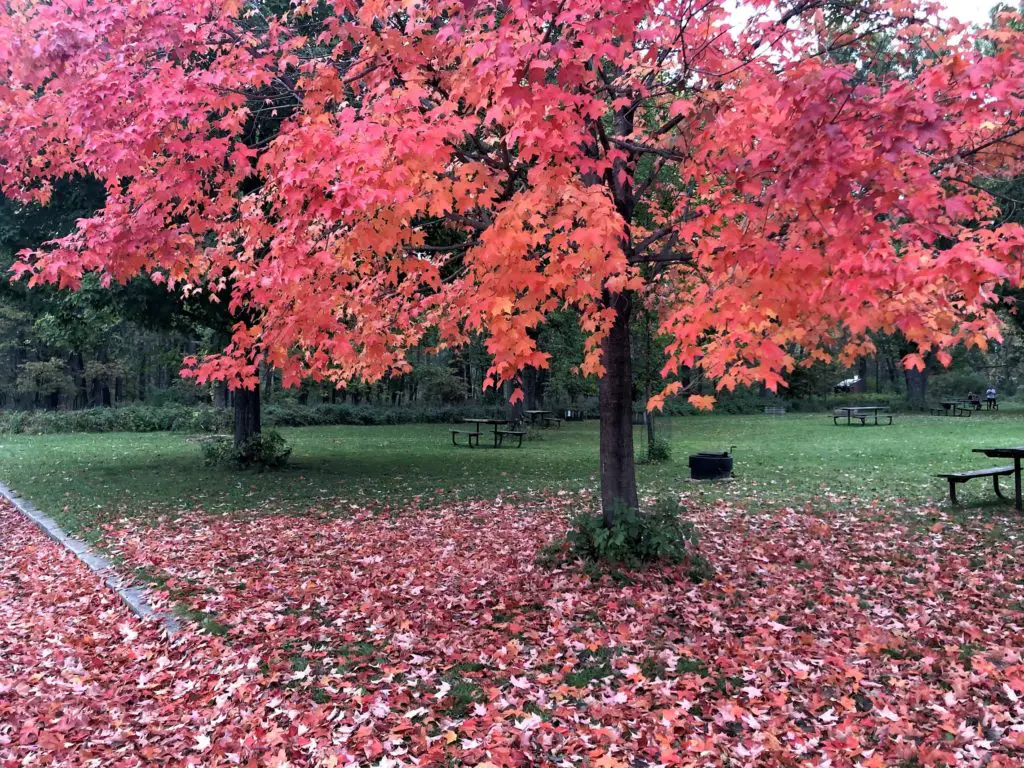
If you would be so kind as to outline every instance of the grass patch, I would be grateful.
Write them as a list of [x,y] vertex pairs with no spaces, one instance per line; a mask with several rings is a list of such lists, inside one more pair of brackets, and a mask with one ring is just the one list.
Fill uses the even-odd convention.
[[694,675],[700,677],[707,677],[709,673],[709,669],[701,660],[690,657],[680,657],[677,661],[675,670],[678,675]]
[[[102,525],[123,516],[155,520],[199,507],[211,513],[304,513],[311,509],[345,514],[348,502],[396,506],[413,499],[429,504],[515,493],[534,495],[556,490],[596,489],[598,473],[597,422],[584,422],[545,431],[543,441],[524,441],[522,449],[458,448],[451,447],[447,425],[353,426],[295,428],[281,431],[293,448],[290,464],[277,473],[231,472],[204,465],[200,449],[179,433],[0,435],[0,479],[57,519],[67,529],[96,542]],[[638,466],[638,478],[643,494],[682,493],[696,500],[727,499],[755,508],[880,500],[911,504],[944,503],[947,484],[933,477],[936,472],[979,467],[998,463],[970,453],[973,447],[1018,443],[1023,419],[1019,412],[982,412],[969,419],[898,415],[892,427],[836,427],[826,414],[789,414],[781,418],[714,414],[661,420],[661,435],[671,446],[673,461]],[[721,449],[735,446],[737,480],[729,483],[689,483],[686,456],[694,451]],[[1002,508],[987,483],[977,481],[961,486],[965,505]],[[643,428],[637,428],[636,446],[643,451]]]
[[172,612],[178,617],[192,622],[196,624],[204,631],[212,635],[223,637],[227,635],[230,630],[230,626],[217,620],[216,614],[209,612],[191,608],[179,603],[175,605]]
[[592,652],[586,649],[580,653],[577,664],[574,669],[563,678],[563,682],[570,687],[579,688],[586,688],[592,683],[611,676],[615,673],[610,663],[615,653],[615,649],[608,647],[603,647]]
[[462,719],[470,715],[477,703],[483,703],[486,698],[484,691],[478,684],[470,680],[458,679],[450,683],[451,687],[444,701],[446,705],[442,711],[449,716],[455,719]]

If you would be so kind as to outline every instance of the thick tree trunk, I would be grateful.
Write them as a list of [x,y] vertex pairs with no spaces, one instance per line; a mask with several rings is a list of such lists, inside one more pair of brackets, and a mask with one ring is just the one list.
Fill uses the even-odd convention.
[[647,435],[647,457],[649,461],[654,453],[656,440],[655,413],[646,409],[652,395],[652,383],[654,364],[652,321],[652,311],[643,310],[644,324],[644,343],[645,347],[644,366],[644,412]]
[[258,383],[252,390],[236,389],[234,393],[234,443],[237,448],[253,437],[261,433],[260,412],[260,391]]
[[616,511],[625,508],[637,511],[638,505],[634,460],[632,417],[632,375],[630,333],[630,318],[633,298],[626,293],[612,297],[610,304],[617,310],[615,322],[602,347],[605,374],[600,381],[600,453],[601,495],[604,525],[610,526],[614,523]]

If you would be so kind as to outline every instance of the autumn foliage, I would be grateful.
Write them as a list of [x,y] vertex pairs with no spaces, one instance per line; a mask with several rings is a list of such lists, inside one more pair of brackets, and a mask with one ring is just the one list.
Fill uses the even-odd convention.
[[1015,166],[1023,71],[1020,35],[1006,26],[984,32],[983,54],[958,26],[937,24],[931,6],[905,0],[843,4],[820,0],[775,5],[757,0],[750,16],[731,17],[718,0],[514,0],[508,3],[386,0],[240,4],[237,0],[149,3],[13,0],[0,23],[0,187],[6,195],[45,200],[53,178],[91,173],[107,184],[107,206],[70,236],[24,258],[17,271],[39,281],[75,286],[87,270],[118,281],[144,272],[203,300],[228,292],[239,323],[225,353],[196,362],[195,375],[251,383],[260,360],[281,368],[290,382],[307,375],[335,380],[374,379],[409,367],[405,352],[437,329],[440,344],[459,344],[478,331],[487,334],[493,381],[513,378],[522,366],[546,364],[531,333],[555,307],[574,306],[591,338],[585,371],[601,371],[600,343],[620,307],[614,296],[632,291],[657,309],[670,342],[665,376],[695,365],[727,387],[759,379],[775,387],[795,361],[794,350],[817,357],[865,350],[867,330],[899,331],[925,351],[998,336],[988,305],[996,283],[1019,280],[1020,228],[992,226],[994,201],[977,183],[979,152],[990,176]]
[[1010,520],[998,535],[981,523],[966,527],[930,510],[905,510],[910,526],[877,511],[754,514],[724,505],[692,512],[717,577],[692,585],[680,569],[654,569],[627,583],[589,579],[575,566],[551,571],[533,565],[537,546],[566,527],[565,515],[582,502],[567,496],[537,503],[474,503],[395,516],[352,507],[348,518],[277,516],[237,519],[191,515],[159,526],[120,524],[105,535],[129,571],[137,568],[188,608],[196,621],[168,642],[155,626],[137,621],[83,564],[3,503],[0,514],[0,761],[6,764],[259,766],[710,766],[1016,766],[1024,753],[1024,672],[1020,636],[1024,552]]

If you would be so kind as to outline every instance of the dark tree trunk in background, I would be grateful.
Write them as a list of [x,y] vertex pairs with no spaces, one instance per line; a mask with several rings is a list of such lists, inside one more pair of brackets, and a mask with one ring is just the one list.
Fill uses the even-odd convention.
[[538,371],[535,367],[527,366],[523,371],[523,375],[524,403],[525,409],[532,410],[538,409],[539,398],[538,387],[539,380]]
[[92,404],[96,407],[111,407],[111,402],[110,389],[109,384],[104,374],[103,378],[96,378],[93,380],[92,395]]
[[74,397],[72,408],[85,408],[88,404],[88,399],[87,384],[84,372],[84,361],[80,352],[75,352],[70,359],[70,364],[71,374],[75,384],[76,393]]
[[602,344],[602,359],[606,374],[600,379],[600,453],[601,495],[604,525],[610,526],[614,523],[616,510],[623,508],[639,509],[635,475],[632,418],[632,397],[633,387],[631,357],[630,318],[633,298],[627,293],[605,298],[607,303],[616,309],[616,318],[612,329]]
[[228,391],[226,383],[222,381],[214,382],[214,407],[219,408],[226,408],[228,404],[229,398]]
[[924,407],[927,394],[928,371],[927,367],[922,372],[915,369],[905,369],[904,373],[907,387],[907,399],[914,405],[918,407]]
[[866,357],[862,357],[858,359],[857,375],[861,379],[854,388],[854,391],[862,393],[866,393],[868,389],[868,362]]
[[234,443],[237,448],[253,437],[261,433],[260,412],[260,389],[258,383],[252,390],[236,389],[234,393]]
[[898,390],[898,379],[896,363],[891,355],[886,355],[885,362],[886,371],[890,385],[892,386],[894,390]]

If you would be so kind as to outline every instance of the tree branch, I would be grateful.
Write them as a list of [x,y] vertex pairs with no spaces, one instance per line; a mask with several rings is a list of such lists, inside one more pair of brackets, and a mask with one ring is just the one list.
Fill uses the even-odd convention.
[[651,146],[630,141],[610,136],[609,141],[619,147],[627,150],[635,154],[651,154],[671,160],[682,161],[688,158],[686,155],[675,150]]

